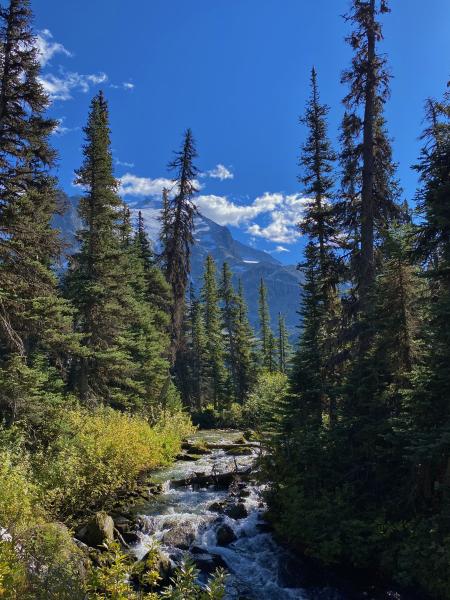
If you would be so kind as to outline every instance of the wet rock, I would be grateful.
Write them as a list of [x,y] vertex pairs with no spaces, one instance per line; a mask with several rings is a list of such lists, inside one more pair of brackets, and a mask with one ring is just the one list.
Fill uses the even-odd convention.
[[201,459],[203,455],[197,454],[184,453],[182,454],[177,455],[176,460],[179,461],[190,462],[194,462]]
[[248,515],[248,511],[244,504],[242,503],[236,503],[238,504],[233,504],[226,508],[225,513],[228,516],[233,519],[242,519],[247,517]]
[[225,509],[226,503],[225,499],[221,501],[217,501],[212,503],[208,506],[208,510],[212,512],[214,512],[223,513]]
[[224,524],[219,526],[216,532],[217,544],[219,546],[227,546],[233,542],[237,539],[235,534],[232,528],[228,524]]
[[187,550],[196,537],[196,528],[192,523],[186,522],[181,522],[173,525],[170,530],[165,533],[162,538],[162,543],[165,545]]
[[258,523],[256,526],[260,534],[261,533],[272,533],[273,531],[273,527],[268,523]]
[[160,483],[155,483],[153,482],[148,484],[148,493],[151,495],[157,495],[161,493],[162,493],[163,487],[164,486]]
[[205,554],[206,552],[205,548],[203,548],[199,546],[194,545],[189,548],[190,555],[191,554]]
[[195,487],[206,487],[214,485],[218,489],[228,489],[237,474],[234,472],[227,472],[225,473],[212,473],[208,475],[204,473],[194,473],[184,479],[171,481],[171,485],[174,487],[190,486],[191,485]]
[[206,553],[207,552],[199,554],[193,554],[193,560],[195,564],[200,571],[204,573],[210,574],[216,571],[218,568],[227,569],[227,566],[221,555]]
[[129,530],[132,526],[132,521],[128,518],[122,515],[112,515],[113,520],[116,528],[122,531]]
[[123,531],[122,534],[123,540],[130,546],[137,544],[140,540],[141,539],[137,532],[135,531]]
[[86,525],[77,532],[76,537],[81,541],[91,547],[99,547],[106,543],[114,540],[114,522],[111,516],[104,512],[97,512]]

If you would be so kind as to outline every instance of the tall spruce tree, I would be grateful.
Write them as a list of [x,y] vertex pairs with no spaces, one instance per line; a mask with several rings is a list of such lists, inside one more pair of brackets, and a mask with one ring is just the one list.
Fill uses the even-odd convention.
[[324,298],[328,294],[330,289],[335,289],[338,277],[336,262],[336,258],[332,250],[332,243],[335,242],[336,233],[334,209],[332,202],[334,182],[333,170],[336,157],[328,138],[326,118],[330,108],[320,102],[316,71],[313,67],[311,74],[311,96],[308,102],[304,117],[300,120],[308,129],[308,136],[303,146],[299,163],[303,171],[300,180],[304,187],[304,192],[311,200],[306,209],[304,218],[300,226],[303,233],[318,245],[322,286]]
[[[337,235],[335,206],[332,201],[334,194],[334,165],[336,157],[328,137],[327,116],[329,108],[320,102],[316,72],[313,68],[311,75],[311,96],[307,104],[305,114],[301,121],[308,127],[308,136],[303,146],[300,161],[302,172],[300,179],[304,186],[304,191],[310,199],[300,229],[309,239],[304,263],[300,267],[304,274],[306,281],[302,312],[302,320],[303,332],[300,338],[296,367],[292,373],[292,386],[301,396],[300,402],[304,403],[303,396],[311,398],[304,404],[311,403],[314,396],[317,411],[321,408],[332,404],[334,380],[334,374],[330,366],[337,352],[336,313],[338,309],[337,291],[340,274],[340,261],[335,251]],[[314,412],[314,420],[318,418]]]
[[415,367],[413,380],[414,386],[409,407],[414,434],[412,459],[418,474],[415,483],[419,502],[425,502],[428,508],[433,506],[442,513],[443,535],[448,534],[450,489],[450,454],[448,442],[450,427],[450,383],[448,374],[450,362],[450,139],[450,93],[440,102],[428,99],[426,107],[427,127],[422,136],[424,143],[416,169],[419,173],[421,186],[417,194],[417,199],[421,220],[416,227],[415,250],[424,267],[430,295],[430,302],[423,334],[425,353],[424,359]]
[[[361,357],[368,351],[373,332],[370,325],[376,269],[375,241],[378,233],[389,227],[389,221],[400,212],[397,202],[399,191],[395,176],[395,166],[392,161],[392,152],[390,142],[387,136],[383,114],[383,107],[389,95],[389,81],[390,77],[386,64],[386,58],[378,51],[377,46],[383,37],[379,16],[389,12],[387,0],[353,0],[351,9],[345,18],[355,26],[347,40],[354,52],[351,67],[342,75],[342,82],[348,84],[350,90],[344,100],[344,104],[349,112],[344,123],[344,133],[347,137],[347,148],[350,148],[349,136],[354,136],[356,141],[353,147],[359,149],[359,157],[346,156],[355,164],[360,160],[361,171],[361,200],[354,208],[359,213],[357,217],[353,217],[353,222],[359,221],[359,245],[357,261],[353,261],[357,269],[358,293],[358,307],[361,313],[359,337]],[[353,210],[347,205],[347,212]],[[350,178],[347,183],[354,185]]]
[[125,327],[122,302],[129,297],[129,290],[123,278],[123,248],[120,235],[122,203],[117,193],[118,183],[114,177],[110,147],[109,118],[107,104],[102,92],[92,99],[87,125],[84,129],[86,142],[83,148],[84,160],[82,167],[77,171],[77,183],[85,188],[85,193],[79,204],[79,211],[82,227],[77,234],[81,249],[72,258],[67,280],[68,292],[78,311],[77,328],[84,336],[85,354],[77,363],[74,378],[74,385],[86,403],[97,403],[111,400],[117,389],[116,374],[123,370],[128,361],[119,347],[118,341]]
[[259,324],[260,340],[261,362],[262,366],[271,372],[275,370],[276,359],[275,356],[275,339],[271,328],[269,306],[268,307],[267,289],[263,279],[260,280],[259,295]]
[[[54,163],[55,153],[48,142],[57,122],[44,116],[49,100],[39,80],[40,68],[35,38],[32,29],[32,17],[29,2],[25,0],[11,0],[7,8],[0,8],[0,331],[0,364],[6,371],[5,379],[20,381],[22,375],[30,380],[30,369],[35,353],[41,353],[64,374],[67,364],[66,358],[68,350],[76,348],[76,340],[72,334],[71,313],[70,306],[58,296],[56,277],[52,268],[58,259],[61,249],[57,231],[52,226],[52,218],[57,208],[55,181],[49,172]],[[7,418],[15,418],[21,410],[27,408],[27,400],[18,394],[12,410],[12,393],[2,395],[1,404]],[[8,376],[7,371],[11,368],[14,372]]]
[[162,271],[159,267],[149,238],[146,231],[144,218],[141,211],[138,211],[137,225],[134,240],[136,251],[142,262],[146,284],[146,301],[151,304],[155,312],[155,321],[158,327],[163,330],[168,330],[170,323],[171,290],[164,276]]
[[203,279],[204,281],[201,294],[203,305],[206,341],[206,365],[208,392],[209,401],[213,404],[215,409],[223,409],[228,398],[226,398],[227,387],[227,375],[224,360],[225,356],[222,329],[222,323],[219,302],[219,292],[216,277],[216,266],[214,260],[211,255],[208,255],[205,262],[205,267]]
[[228,263],[224,262],[222,268],[222,273],[219,291],[222,304],[222,318],[224,329],[226,333],[225,342],[225,360],[230,373],[231,384],[233,389],[233,394],[237,400],[237,382],[236,363],[237,359],[236,354],[236,330],[238,314],[237,315],[238,308],[236,294],[232,282],[232,274],[230,269]]
[[255,351],[254,335],[248,319],[248,312],[246,304],[241,280],[239,280],[236,302],[235,344],[236,369],[235,373],[236,381],[236,397],[238,402],[242,404],[246,399],[256,380],[258,368],[257,367],[257,359]]
[[197,154],[191,130],[189,129],[185,132],[182,148],[175,154],[175,158],[169,165],[169,169],[175,172],[175,183],[176,193],[171,199],[166,191],[163,197],[162,226],[161,239],[163,246],[163,261],[166,277],[172,291],[171,328],[171,348],[172,362],[175,363],[177,352],[181,349],[182,341],[183,320],[185,312],[185,299],[190,269],[190,255],[193,242],[194,217],[197,209],[191,200],[198,190],[195,181],[198,171],[194,163]]
[[190,300],[190,370],[189,375],[191,386],[192,403],[198,412],[204,408],[207,397],[207,381],[208,377],[207,366],[207,342],[203,309],[201,302],[196,296],[192,286],[191,285]]
[[83,165],[77,172],[77,182],[84,187],[85,193],[79,204],[79,211],[82,227],[77,233],[81,249],[72,258],[66,284],[70,297],[77,310],[77,329],[84,337],[84,353],[74,365],[73,384],[86,404],[108,403],[119,408],[148,408],[162,386],[168,368],[164,358],[164,334],[155,329],[154,314],[148,302],[144,262],[132,242],[131,225],[128,212],[117,194],[118,183],[113,174],[110,137],[108,107],[102,91],[92,101],[87,125],[84,130],[86,139]]
[[278,361],[278,368],[281,373],[286,374],[288,370],[289,365],[291,356],[291,348],[289,340],[289,336],[286,324],[284,315],[281,313],[279,313],[278,318],[278,337],[277,341]]

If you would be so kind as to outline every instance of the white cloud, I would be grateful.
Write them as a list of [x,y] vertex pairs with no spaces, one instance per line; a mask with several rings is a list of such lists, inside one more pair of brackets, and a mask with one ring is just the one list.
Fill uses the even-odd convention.
[[280,245],[275,248],[274,252],[280,253],[285,252],[290,252],[290,250]]
[[282,201],[279,205],[276,210],[270,211],[270,220],[269,224],[264,226],[254,223],[248,227],[247,232],[256,237],[260,237],[281,244],[292,244],[302,236],[298,226],[303,217],[304,209],[309,200],[297,194],[292,195],[282,196]]
[[[164,188],[166,188],[173,192],[175,191],[175,181],[168,178],[153,178],[140,177],[130,173],[127,173],[119,178],[120,186],[120,193],[124,196],[160,197]],[[195,179],[193,183],[199,191],[202,187],[201,184]]]
[[215,179],[220,179],[221,181],[229,179],[234,179],[234,173],[230,169],[219,163],[215,168],[206,172],[201,174],[202,177],[207,177]]
[[107,81],[109,77],[104,73],[93,74],[87,75],[83,75],[76,72],[69,72],[61,71],[60,75],[48,74],[41,76],[40,80],[45,90],[49,95],[52,100],[68,100],[72,98],[72,92],[77,90],[86,93],[90,90],[91,86],[98,85]]
[[172,189],[174,185],[174,181],[167,178],[158,178],[154,179],[136,176],[130,173],[127,173],[119,178],[120,184],[120,191],[123,196],[160,196],[164,188]]
[[72,53],[68,50],[60,43],[53,41],[53,35],[48,29],[44,29],[37,34],[36,39],[36,45],[38,50],[40,65],[44,66],[57,54],[62,54],[71,58]]
[[251,204],[247,205],[237,204],[229,200],[226,196],[206,195],[201,195],[195,200],[200,212],[221,225],[231,225],[238,226],[255,218],[260,215],[272,211],[283,202],[283,194],[276,194],[266,193],[261,196],[257,197]]
[[98,84],[104,83],[108,80],[108,76],[104,73],[103,72],[101,73],[84,76],[87,81],[95,85],[100,85]]

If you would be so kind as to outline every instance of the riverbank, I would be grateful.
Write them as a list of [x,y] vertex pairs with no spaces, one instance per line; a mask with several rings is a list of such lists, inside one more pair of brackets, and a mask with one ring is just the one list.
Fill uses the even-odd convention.
[[[163,486],[160,494],[142,502],[134,508],[135,530],[138,540],[132,547],[131,551],[138,561],[144,558],[150,544],[156,540],[175,568],[188,555],[199,569],[204,582],[215,568],[222,567],[228,570],[227,599],[244,599],[253,600],[302,598],[314,600],[424,600],[424,597],[412,590],[402,590],[372,573],[337,567],[325,567],[315,560],[302,556],[298,549],[286,548],[274,535],[270,526],[265,519],[264,487],[256,482],[255,469],[259,448],[253,444],[235,444],[240,433],[217,431],[198,432],[193,442],[204,441],[209,451],[193,460],[182,456],[174,465],[155,474],[155,479]],[[235,453],[237,447],[241,453]]]

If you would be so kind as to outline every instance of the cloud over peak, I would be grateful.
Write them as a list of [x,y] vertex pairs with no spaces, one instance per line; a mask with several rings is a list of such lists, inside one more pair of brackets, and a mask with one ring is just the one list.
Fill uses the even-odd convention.
[[145,197],[150,196],[152,197],[161,195],[164,188],[172,189],[174,185],[174,180],[167,178],[155,178],[155,179],[137,176],[130,173],[127,173],[119,178],[120,186],[120,193],[124,196],[136,196]]

